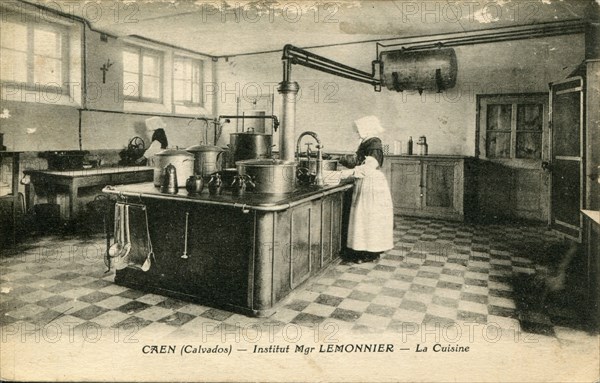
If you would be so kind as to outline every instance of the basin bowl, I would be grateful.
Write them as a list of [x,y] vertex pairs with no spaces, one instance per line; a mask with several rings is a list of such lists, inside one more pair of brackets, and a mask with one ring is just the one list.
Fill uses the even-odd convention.
[[241,175],[246,175],[250,176],[255,184],[255,186],[252,190],[256,193],[275,194],[283,194],[293,192],[296,188],[296,169],[297,165],[295,161],[289,161],[273,159],[254,159],[250,160],[236,161],[237,172]]
[[[317,166],[316,165],[316,159],[311,158],[309,162],[307,159],[300,159],[298,166],[300,168],[305,168],[309,170],[309,173],[316,173]],[[323,160],[323,171],[333,171],[337,170],[338,166],[338,160]]]

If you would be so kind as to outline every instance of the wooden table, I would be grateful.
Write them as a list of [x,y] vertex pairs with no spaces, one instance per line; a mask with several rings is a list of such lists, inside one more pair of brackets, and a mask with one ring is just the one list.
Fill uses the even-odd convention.
[[133,166],[131,167],[99,168],[91,169],[59,171],[41,170],[25,170],[24,174],[30,176],[30,181],[27,185],[26,192],[29,210],[33,207],[35,203],[36,195],[35,190],[39,188],[45,188],[48,192],[49,202],[56,203],[56,191],[61,188],[67,189],[69,202],[69,214],[68,219],[73,219],[76,215],[78,211],[77,199],[79,188],[135,183],[146,182],[153,180],[153,168],[144,166]]

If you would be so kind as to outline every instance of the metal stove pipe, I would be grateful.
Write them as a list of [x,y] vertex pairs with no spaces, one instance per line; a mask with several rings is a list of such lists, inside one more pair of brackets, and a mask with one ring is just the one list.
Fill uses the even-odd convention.
[[296,103],[297,95],[300,88],[298,82],[282,81],[278,87],[278,91],[282,96],[281,123],[281,127],[279,141],[279,155],[280,159],[288,161],[295,161],[295,125]]

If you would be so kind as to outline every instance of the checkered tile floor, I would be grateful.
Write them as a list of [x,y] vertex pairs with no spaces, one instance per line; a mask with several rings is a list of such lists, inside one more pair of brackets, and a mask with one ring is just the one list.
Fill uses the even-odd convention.
[[230,325],[262,322],[312,326],[328,321],[336,323],[342,329],[357,333],[400,332],[406,323],[423,325],[467,322],[492,323],[504,328],[551,337],[572,339],[578,335],[585,336],[587,330],[570,292],[568,299],[560,294],[549,295],[545,301],[540,302],[540,290],[534,283],[543,247],[559,240],[544,227],[520,225],[478,225],[396,216],[395,248],[383,255],[377,263],[339,264],[311,283],[294,293],[272,317],[258,319],[131,289],[113,284],[114,273],[106,273],[102,258],[105,244],[102,237],[83,238],[45,237],[30,241],[0,258],[0,326],[22,323],[41,325],[56,321],[82,327],[91,324],[107,327],[116,327],[134,324],[143,332],[170,334],[197,333],[203,323]]

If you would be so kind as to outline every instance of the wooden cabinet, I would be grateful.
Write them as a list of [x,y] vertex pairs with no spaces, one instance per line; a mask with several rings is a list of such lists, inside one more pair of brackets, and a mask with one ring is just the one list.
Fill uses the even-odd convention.
[[469,157],[449,156],[390,156],[385,158],[384,167],[391,190],[395,214],[459,220],[463,220],[465,216],[465,211],[474,205],[474,181],[473,172],[474,162]]

